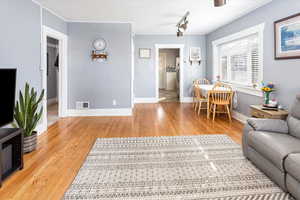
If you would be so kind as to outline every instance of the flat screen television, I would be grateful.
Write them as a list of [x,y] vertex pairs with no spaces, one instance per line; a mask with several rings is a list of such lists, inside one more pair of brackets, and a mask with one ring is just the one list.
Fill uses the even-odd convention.
[[14,116],[13,118],[15,102],[16,82],[16,69],[0,69],[0,90],[1,94],[0,101],[0,127],[1,127],[10,123],[13,122]]

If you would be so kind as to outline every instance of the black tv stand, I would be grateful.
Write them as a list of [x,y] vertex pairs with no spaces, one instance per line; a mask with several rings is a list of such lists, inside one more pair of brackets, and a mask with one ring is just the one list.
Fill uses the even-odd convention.
[[2,186],[2,182],[16,171],[23,169],[23,133],[21,129],[13,128],[2,128],[4,129],[0,129],[0,181],[0,187]]

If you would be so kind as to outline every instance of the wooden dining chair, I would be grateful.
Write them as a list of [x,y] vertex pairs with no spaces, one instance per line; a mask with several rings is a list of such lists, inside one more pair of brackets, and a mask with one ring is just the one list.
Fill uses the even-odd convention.
[[197,111],[198,115],[199,115],[202,109],[206,109],[208,107],[206,106],[203,107],[203,104],[208,103],[208,101],[207,97],[203,96],[201,92],[201,89],[199,88],[195,88],[195,98],[194,96],[195,100],[194,99],[195,103],[195,111]]
[[[223,83],[218,83],[217,82],[210,93],[209,98],[211,99],[209,100],[210,106],[210,114],[212,111],[213,115],[213,120],[214,122],[215,118],[216,113],[224,113],[228,115],[230,121],[232,120],[231,117],[231,112],[230,107],[232,99],[233,93],[232,87]],[[222,108],[223,106],[223,110],[222,112]]]
[[196,86],[201,85],[208,85],[210,84],[209,80],[205,79],[198,79],[200,80],[195,80],[193,83],[193,105],[196,112],[198,109],[198,116],[200,113],[201,109],[207,109],[202,107],[203,104],[201,103],[207,103],[207,98],[203,96],[202,97],[201,89],[198,87]]
[[193,84],[204,85],[209,85],[210,83],[210,81],[204,78],[205,79],[199,79],[194,81]]
[[229,85],[223,82],[217,81],[218,82],[214,83],[214,88],[222,87],[227,88],[231,88],[231,89],[233,88]]

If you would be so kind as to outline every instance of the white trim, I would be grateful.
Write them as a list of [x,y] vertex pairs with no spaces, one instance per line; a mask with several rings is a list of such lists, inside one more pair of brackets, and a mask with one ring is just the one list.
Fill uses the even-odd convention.
[[133,22],[131,21],[109,21],[93,20],[68,20],[68,22],[73,23],[103,23],[105,24],[110,23],[115,24],[113,23],[124,24],[133,24]]
[[66,22],[73,23],[105,23],[103,24],[108,23],[130,24],[134,25],[134,22],[130,21],[109,21],[93,20],[77,20],[69,19],[58,14],[53,10],[49,8],[42,5],[42,3],[41,3],[36,0],[32,0],[32,2],[40,6],[41,8],[46,10],[53,15],[61,19]]
[[68,112],[68,116],[71,117],[75,117],[79,116],[83,117],[94,116],[131,116],[132,114],[132,108],[123,108],[119,109],[81,109],[83,110],[69,109]]
[[159,99],[159,50],[162,49],[179,49],[180,51],[180,90],[180,101],[183,97],[183,85],[184,79],[183,72],[185,64],[184,63],[184,44],[155,44],[155,72],[156,70],[155,77],[155,87],[156,93],[155,98],[158,99]]
[[[134,37],[135,36],[131,35],[131,108],[134,108],[134,104],[135,102],[134,97],[135,99],[134,90],[134,83],[135,67],[135,52]],[[131,28],[132,30],[132,27]]]
[[68,63],[67,64],[68,56],[68,36],[62,33],[50,28],[46,26],[42,26],[42,36],[41,47],[42,45],[41,57],[42,63],[41,61],[42,83],[42,87],[45,91],[45,96],[43,102],[43,108],[44,110],[42,120],[42,124],[43,130],[47,130],[47,36],[49,36],[59,40],[59,49],[60,53],[59,53],[60,69],[58,74],[59,78],[58,105],[58,111],[59,117],[67,117],[67,103],[68,85],[67,87],[68,79],[67,71]]
[[262,33],[262,35],[264,30],[265,24],[266,23],[262,23],[262,24],[257,25],[241,31],[227,36],[216,40],[212,42],[213,46],[217,46],[234,40],[249,36],[250,35],[258,33]]
[[244,124],[248,121],[246,120],[250,118],[245,115],[236,111],[233,111],[232,113],[232,117],[237,120]]
[[249,94],[254,96],[263,97],[263,94],[261,90],[260,89],[256,89],[251,87],[249,87],[242,85],[237,84],[227,83],[229,85],[234,89],[232,90],[239,92]]
[[47,106],[54,105],[52,104],[58,103],[58,99],[56,96],[55,98],[47,99]]
[[[144,32],[137,32],[136,35],[141,36],[148,36],[155,35],[155,36],[159,35],[168,36],[173,36],[174,38],[174,34],[170,33],[158,33],[154,32],[156,33],[146,32],[148,33]],[[205,33],[200,32],[198,33],[184,33],[185,36],[204,36],[207,34]]]
[[136,98],[135,97],[134,102],[138,104],[139,103],[158,103],[158,99],[156,98]]
[[263,94],[261,90],[249,87],[242,86],[236,85],[232,85],[233,88],[237,91],[243,93],[253,95],[251,96],[263,97]]
[[[212,42],[213,52],[213,81],[216,81],[216,77],[219,73],[219,62],[218,58],[219,58],[218,46],[222,44],[226,43],[254,34],[258,34],[259,40],[259,45],[260,43],[259,49],[260,57],[259,62],[261,67],[260,80],[263,80],[263,71],[264,46],[264,33],[265,23],[260,24],[239,32],[219,39]],[[262,93],[257,89],[252,88],[238,85],[234,84],[232,84],[237,90],[237,91],[257,96],[262,96]]]
[[64,17],[58,14],[54,11],[51,9],[44,6],[39,2],[35,0],[32,0],[32,2],[40,6],[41,9],[44,9],[51,13],[53,15],[61,19],[66,22],[68,22],[68,20]]
[[180,102],[183,103],[192,103],[193,101],[193,97],[184,97],[180,99]]

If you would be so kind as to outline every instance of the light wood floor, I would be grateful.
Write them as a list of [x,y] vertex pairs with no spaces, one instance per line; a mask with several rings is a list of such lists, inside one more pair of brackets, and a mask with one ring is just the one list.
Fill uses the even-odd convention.
[[48,131],[39,137],[38,151],[25,155],[25,165],[23,170],[18,172],[5,181],[0,191],[0,200],[14,199],[21,200],[29,200],[33,199],[42,200],[53,200],[60,199],[76,175],[93,144],[96,138],[101,137],[135,137],[158,136],[195,135],[196,134],[226,134],[239,143],[241,142],[242,130],[243,125],[235,120],[230,124],[226,118],[217,118],[215,122],[206,119],[205,112],[199,117],[194,112],[191,104],[167,103],[159,104],[140,104],[136,105],[133,117],[99,117],[77,118],[68,118],[62,119],[50,127]]

